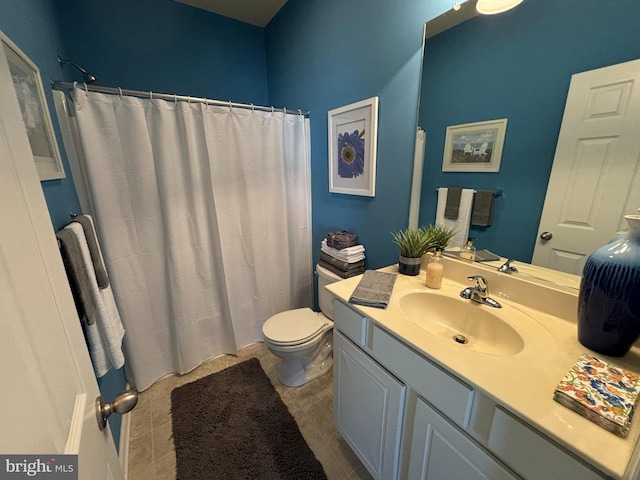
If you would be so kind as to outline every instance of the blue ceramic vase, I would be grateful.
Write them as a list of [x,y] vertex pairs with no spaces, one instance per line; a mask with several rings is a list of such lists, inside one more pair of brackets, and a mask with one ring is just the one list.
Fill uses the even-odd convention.
[[581,344],[588,348],[604,355],[617,356],[625,355],[640,335],[640,215],[629,215],[625,217],[629,225],[629,230],[621,237],[600,248],[590,255],[585,265],[579,295],[578,316],[578,337]]

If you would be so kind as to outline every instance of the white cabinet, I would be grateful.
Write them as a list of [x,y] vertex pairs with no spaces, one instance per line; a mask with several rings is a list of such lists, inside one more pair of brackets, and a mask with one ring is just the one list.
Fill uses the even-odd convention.
[[338,429],[346,441],[367,468],[373,477],[380,480],[397,478],[398,463],[400,447],[400,436],[405,390],[405,386],[365,354],[338,331],[334,331],[334,398],[333,402],[334,418]]
[[405,479],[454,480],[480,479],[573,480],[591,480],[609,478],[598,471],[500,405],[499,400],[491,399],[410,347],[403,341],[339,300],[335,300],[334,321],[334,418],[340,432],[374,478],[385,480]]
[[454,426],[419,397],[416,397],[415,414],[411,423],[411,436],[408,445],[408,459],[407,478],[413,480],[512,480],[516,478],[506,469],[472,440]]

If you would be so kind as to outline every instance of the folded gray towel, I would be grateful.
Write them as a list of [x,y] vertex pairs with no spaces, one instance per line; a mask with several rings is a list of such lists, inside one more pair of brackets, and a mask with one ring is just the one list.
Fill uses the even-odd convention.
[[91,279],[89,271],[84,261],[81,248],[76,235],[70,228],[64,228],[55,234],[60,241],[63,259],[74,294],[80,298],[75,298],[76,304],[81,306],[84,312],[79,311],[80,317],[84,313],[88,324],[92,324],[97,310],[97,306],[94,298],[91,294]]
[[78,215],[71,220],[78,223],[82,226],[85,235],[95,273],[98,286],[101,290],[109,286],[109,281],[106,270],[103,264],[100,253],[96,236],[92,222],[88,215]]
[[494,192],[490,190],[478,190],[475,195],[474,203],[472,212],[471,225],[480,226],[489,226],[492,224]]
[[319,258],[324,261],[346,272],[353,270],[362,268],[362,271],[359,273],[362,273],[364,265],[364,260],[357,261],[352,263],[338,259],[321,250]]
[[396,278],[396,274],[381,272],[370,270],[366,270],[363,276],[349,300],[349,302],[354,304],[385,309],[388,305],[392,293]]
[[360,266],[349,270],[343,270],[338,267],[331,264],[321,259],[318,261],[318,265],[334,273],[342,278],[350,278],[361,274],[365,271],[364,262],[362,261]]
[[459,215],[460,203],[462,188],[453,187],[455,188],[448,188],[444,214],[445,218],[453,220],[457,220]]

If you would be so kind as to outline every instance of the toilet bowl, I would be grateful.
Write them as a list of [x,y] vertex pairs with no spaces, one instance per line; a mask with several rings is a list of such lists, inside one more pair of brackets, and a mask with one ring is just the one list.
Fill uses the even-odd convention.
[[321,312],[315,312],[309,308],[302,308],[281,312],[269,318],[264,324],[262,330],[265,344],[272,354],[280,358],[280,366],[278,375],[280,382],[287,386],[300,386],[328,372],[332,367],[333,333],[333,308],[331,296],[323,287],[327,284],[342,280],[342,278],[319,266],[315,266],[318,277],[318,295]]

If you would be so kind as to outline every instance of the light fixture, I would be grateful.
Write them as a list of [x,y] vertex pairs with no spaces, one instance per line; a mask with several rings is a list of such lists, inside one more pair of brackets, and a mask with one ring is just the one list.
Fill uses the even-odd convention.
[[478,0],[476,6],[478,13],[483,14],[489,15],[502,13],[511,9],[522,3],[523,0]]

